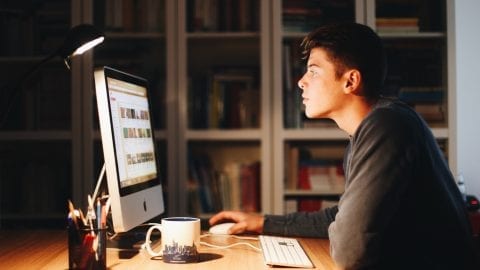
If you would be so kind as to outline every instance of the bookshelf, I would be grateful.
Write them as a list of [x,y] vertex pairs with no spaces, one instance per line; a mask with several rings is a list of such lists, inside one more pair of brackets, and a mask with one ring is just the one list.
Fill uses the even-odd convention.
[[[26,11],[12,1],[2,2],[0,11],[8,15],[0,20],[2,26],[12,25],[33,34],[21,36],[12,31],[5,34],[26,47],[1,44],[0,68],[5,77],[14,77],[13,71],[19,71],[42,58],[71,24],[92,23],[105,31],[107,39],[103,45],[79,59],[73,60],[71,73],[64,69],[60,61],[50,63],[46,70],[25,84],[29,91],[20,100],[7,127],[0,132],[1,218],[34,219],[35,215],[64,217],[63,201],[70,197],[80,205],[85,205],[86,194],[92,191],[103,161],[96,112],[92,71],[95,66],[107,65],[148,78],[153,89],[155,130],[166,187],[167,215],[185,215],[208,216],[219,209],[236,209],[266,213],[280,214],[298,209],[300,200],[309,207],[325,207],[328,203],[317,204],[319,199],[335,200],[342,193],[341,174],[336,169],[348,136],[329,121],[313,121],[305,118],[299,102],[300,91],[295,84],[305,69],[300,59],[299,42],[313,28],[323,23],[338,20],[355,21],[367,24],[377,30],[385,42],[392,63],[387,85],[389,91],[401,93],[415,107],[424,113],[446,156],[456,162],[455,134],[451,127],[455,124],[455,87],[452,83],[453,72],[448,64],[453,59],[450,54],[451,36],[447,34],[447,8],[453,1],[387,0],[337,0],[319,1],[277,0],[243,0],[219,1],[209,0],[117,1],[109,0],[69,1],[49,0],[29,20],[18,22],[18,14]],[[14,208],[7,204],[15,199],[9,193],[14,187],[12,182],[3,179],[27,179],[32,175],[42,175],[36,183],[48,183],[59,188],[58,196],[44,202],[44,211],[31,205]],[[322,164],[316,171],[328,171],[332,179],[316,174],[316,189],[299,189],[290,178],[303,164]],[[59,79],[49,93],[45,92],[45,83],[54,73]],[[254,196],[243,200],[256,202],[249,206],[242,205],[242,189]],[[47,94],[64,101],[53,110]],[[251,184],[242,187],[241,169]],[[44,196],[29,194],[30,200],[41,200]],[[48,20],[39,20],[45,13],[48,6]],[[17,180],[22,185],[28,185],[27,181]],[[422,63],[412,68],[411,62]],[[297,154],[299,162],[291,162]],[[57,208],[47,211],[54,203]]]
[[[453,153],[454,148],[449,139],[451,132],[448,127],[449,106],[449,96],[453,95],[453,90],[448,88],[448,80],[452,73],[447,70],[448,51],[446,6],[448,1],[418,1],[414,0],[402,1],[393,0],[341,1],[295,1],[285,0],[272,2],[273,38],[273,89],[283,89],[283,95],[273,95],[274,110],[283,114],[273,114],[273,166],[274,170],[273,203],[273,212],[279,214],[300,210],[313,210],[323,207],[320,201],[336,199],[344,190],[333,184],[338,177],[332,174],[327,168],[342,158],[343,148],[348,143],[347,135],[332,122],[304,119],[300,98],[300,92],[296,83],[304,71],[304,64],[300,59],[301,54],[299,46],[301,40],[313,26],[332,21],[354,21],[366,24],[375,29],[383,40],[386,48],[389,65],[385,91],[392,94],[397,94],[419,112],[428,122],[447,158]],[[313,159],[317,162],[310,161],[307,184],[300,178],[305,176],[305,170],[301,165],[307,159]],[[312,152],[325,151],[333,148],[338,150],[320,158],[303,149],[308,149]],[[323,163],[320,177],[317,169],[312,169],[314,163]],[[342,14],[342,16],[331,16],[327,14]]]
[[[271,206],[268,192],[271,184],[270,145],[269,136],[271,132],[268,117],[270,113],[269,57],[268,46],[268,28],[269,22],[268,1],[239,0],[229,1],[218,1],[180,0],[178,4],[178,100],[179,104],[178,147],[178,213],[200,216],[208,216],[221,209],[238,209],[257,212],[269,211]],[[223,199],[220,194],[227,195]]]
[[[71,75],[60,59],[55,59],[43,66],[41,70],[33,74],[19,85],[22,90],[12,104],[12,108],[8,114],[7,119],[0,129],[0,227],[7,227],[19,225],[28,226],[49,226],[55,221],[64,220],[63,206],[66,199],[71,196],[71,178],[73,166],[69,161],[73,155],[72,148],[75,141],[73,134]],[[71,7],[69,2],[52,0],[34,3],[30,1],[3,1],[0,5],[0,33],[4,40],[0,46],[0,91],[2,111],[6,108],[6,95],[10,94],[12,84],[16,83],[27,70],[53,52],[62,44],[64,35],[70,28],[70,14]],[[55,84],[51,83],[54,78]]]

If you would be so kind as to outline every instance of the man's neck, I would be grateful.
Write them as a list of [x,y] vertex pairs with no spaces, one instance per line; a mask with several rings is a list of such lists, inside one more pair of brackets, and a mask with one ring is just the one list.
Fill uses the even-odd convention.
[[355,132],[361,123],[370,112],[373,108],[376,102],[371,102],[363,98],[358,97],[353,99],[351,103],[340,112],[332,118],[341,129],[345,131],[348,135],[353,136]]

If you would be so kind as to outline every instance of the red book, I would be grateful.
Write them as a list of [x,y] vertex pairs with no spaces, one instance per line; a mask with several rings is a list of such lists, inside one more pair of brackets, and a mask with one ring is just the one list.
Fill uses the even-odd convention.
[[242,210],[248,212],[260,212],[260,162],[254,162],[254,163],[242,165],[241,170],[241,186],[242,191],[241,196],[242,206]]

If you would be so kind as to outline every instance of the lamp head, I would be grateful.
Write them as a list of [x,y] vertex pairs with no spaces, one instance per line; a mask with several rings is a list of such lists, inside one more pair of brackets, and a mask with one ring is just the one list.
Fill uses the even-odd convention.
[[104,41],[104,34],[92,25],[88,24],[80,24],[70,29],[66,36],[63,44],[57,52],[57,55],[61,56],[65,61],[69,58],[83,53],[88,50],[94,47],[100,43]]

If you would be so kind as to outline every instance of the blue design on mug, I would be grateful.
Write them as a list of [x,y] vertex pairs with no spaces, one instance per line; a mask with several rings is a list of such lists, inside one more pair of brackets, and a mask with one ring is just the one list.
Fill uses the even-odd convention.
[[164,248],[163,255],[163,261],[173,263],[184,263],[197,262],[199,257],[196,245],[193,242],[191,246],[186,245],[180,246],[177,242],[173,241],[171,245],[166,244]]

